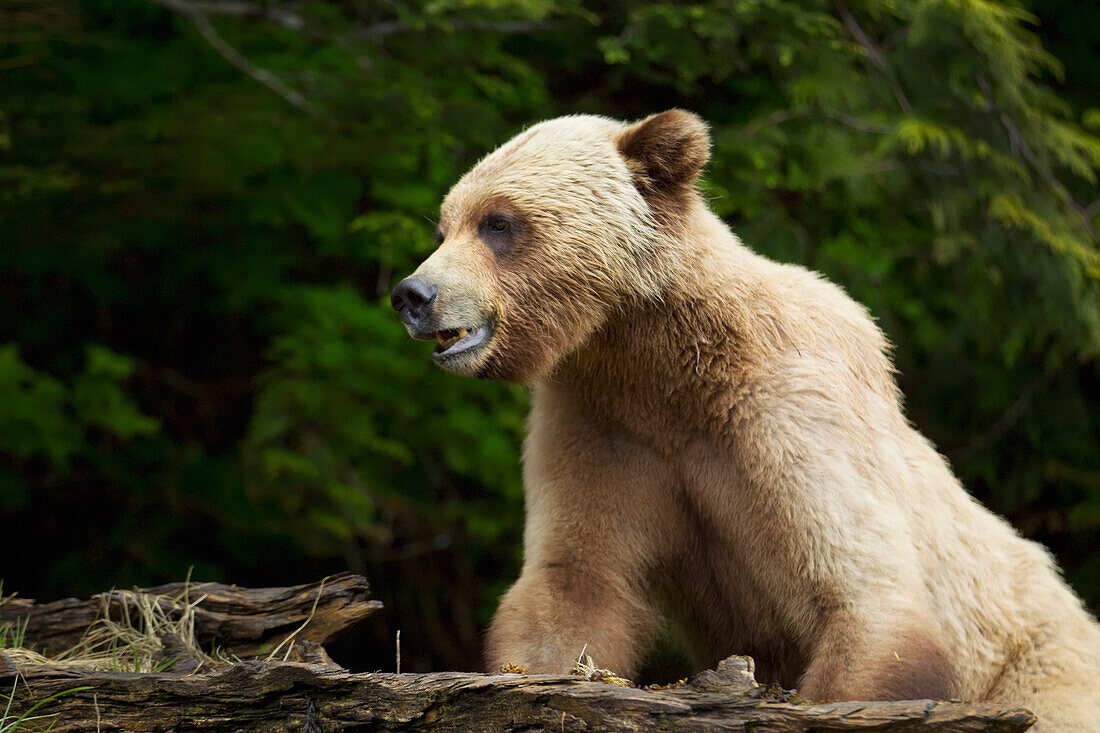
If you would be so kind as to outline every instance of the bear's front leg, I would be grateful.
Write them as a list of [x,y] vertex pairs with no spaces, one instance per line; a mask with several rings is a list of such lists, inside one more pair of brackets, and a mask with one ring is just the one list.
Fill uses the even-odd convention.
[[799,685],[800,694],[809,700],[822,701],[925,699],[946,700],[958,696],[954,670],[945,647],[928,618],[911,617],[907,622],[896,612],[882,614],[895,620],[886,628],[876,628],[872,622],[848,617],[833,619],[825,628],[819,639],[809,666]]
[[672,523],[676,511],[670,493],[675,481],[668,464],[646,447],[610,425],[597,423],[568,396],[543,387],[536,390],[524,452],[524,478],[527,515],[524,542],[524,565],[520,578],[503,598],[487,635],[486,660],[490,672],[512,663],[534,673],[566,673],[583,651],[599,666],[628,677],[637,671],[657,627],[657,615],[649,603],[652,570],[660,564],[675,533]]
[[591,567],[601,552],[597,546],[588,557],[578,561],[566,559],[548,561],[537,567],[526,568],[517,582],[502,599],[487,636],[486,655],[489,671],[497,671],[505,664],[516,664],[531,673],[566,673],[582,653],[590,655],[598,666],[628,677],[635,673],[657,626],[655,616],[639,587],[614,573]]

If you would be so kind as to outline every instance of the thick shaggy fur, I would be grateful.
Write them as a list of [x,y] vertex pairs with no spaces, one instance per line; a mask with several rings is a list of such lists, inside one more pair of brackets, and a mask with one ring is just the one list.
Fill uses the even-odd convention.
[[414,274],[437,289],[430,316],[409,331],[422,338],[442,328],[492,326],[487,343],[440,363],[457,373],[532,384],[533,402],[524,454],[527,517],[523,574],[502,600],[486,641],[489,668],[512,662],[533,671],[563,672],[584,648],[602,665],[628,676],[637,669],[660,622],[666,618],[681,625],[702,666],[735,652],[753,655],[760,679],[794,687],[815,700],[935,698],[1012,701],[1038,714],[1037,731],[1100,731],[1100,628],[1061,579],[1048,554],[968,496],[934,447],[904,419],[885,338],[864,309],[835,285],[800,267],[777,264],[746,249],[694,191],[695,178],[709,157],[709,134],[698,117],[675,109],[631,126],[598,117],[567,117],[536,125],[486,158],[456,185],[442,206],[440,249]]

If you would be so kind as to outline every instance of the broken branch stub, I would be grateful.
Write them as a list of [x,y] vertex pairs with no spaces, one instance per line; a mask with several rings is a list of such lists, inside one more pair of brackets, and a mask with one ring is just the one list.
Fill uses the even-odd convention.
[[26,638],[48,656],[73,647],[100,615],[104,602],[112,615],[130,612],[132,605],[127,603],[128,594],[133,593],[154,597],[158,605],[168,614],[179,613],[186,604],[194,604],[195,632],[198,641],[205,647],[211,644],[218,646],[227,654],[243,658],[266,654],[297,628],[305,625],[295,637],[296,644],[305,641],[325,644],[381,608],[381,602],[369,598],[369,585],[364,577],[350,573],[340,573],[315,583],[279,588],[244,588],[216,583],[175,583],[123,592],[112,591],[94,596],[88,600],[66,599],[48,603],[38,603],[31,599],[12,598],[0,605],[0,624],[26,623]]

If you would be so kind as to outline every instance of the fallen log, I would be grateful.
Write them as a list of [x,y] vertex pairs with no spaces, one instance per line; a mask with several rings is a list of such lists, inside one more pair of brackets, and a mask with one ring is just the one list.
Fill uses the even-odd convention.
[[0,624],[26,624],[25,637],[48,657],[76,645],[94,622],[106,614],[113,617],[134,611],[132,600],[135,594],[152,597],[168,615],[177,614],[187,605],[194,604],[196,638],[204,648],[214,645],[229,655],[245,658],[266,654],[302,624],[306,625],[295,637],[297,643],[306,641],[324,645],[382,607],[381,602],[369,598],[369,585],[364,577],[350,573],[340,573],[315,583],[286,587],[252,589],[216,583],[175,583],[129,591],[114,590],[98,594],[87,600],[67,599],[46,603],[16,597],[8,599],[0,606]]
[[270,731],[312,733],[335,731],[593,731],[823,731],[1023,732],[1035,720],[1029,713],[1013,706],[924,701],[869,703],[801,704],[757,697],[697,691],[689,687],[655,691],[611,685],[568,676],[459,674],[356,674],[315,665],[248,661],[221,670],[195,675],[108,673],[78,673],[47,668],[23,669],[24,682],[15,688],[15,709],[26,709],[34,701],[82,686],[49,702],[53,732],[130,731],[137,733]]
[[[588,662],[577,666],[584,676],[447,673],[421,674],[352,673],[337,666],[320,644],[380,607],[368,599],[365,579],[345,574],[315,584],[290,588],[246,589],[215,584],[174,584],[140,591],[170,612],[193,607],[197,637],[213,639],[235,650],[266,650],[293,637],[296,661],[257,659],[231,663],[191,663],[187,644],[169,634],[161,637],[162,654],[170,659],[161,672],[145,673],[103,671],[43,664],[15,664],[0,651],[0,688],[11,696],[11,706],[0,724],[14,720],[37,704],[35,725],[59,733],[105,732],[166,733],[170,731],[315,733],[371,731],[661,731],[876,731],[1017,733],[1035,722],[1031,713],[1012,705],[925,701],[809,704],[790,692],[758,686],[749,657],[733,657],[681,684],[662,689],[639,689]],[[76,619],[96,620],[94,610],[106,608],[128,614],[127,597],[102,594],[89,603],[71,600],[48,604],[8,600],[0,608],[0,623],[26,622],[26,644],[39,643],[39,633],[53,645],[82,633]]]

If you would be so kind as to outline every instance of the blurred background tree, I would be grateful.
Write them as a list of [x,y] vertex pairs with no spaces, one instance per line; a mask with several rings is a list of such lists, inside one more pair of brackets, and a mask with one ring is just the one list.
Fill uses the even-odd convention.
[[500,0],[5,0],[0,10],[0,506],[4,588],[46,598],[185,577],[251,584],[290,584],[349,567],[370,577],[387,613],[336,653],[359,668],[390,668],[393,631],[402,628],[405,659],[420,670],[477,668],[480,631],[517,568],[523,507],[518,461],[526,397],[521,389],[449,376],[432,366],[426,345],[409,341],[388,305],[387,291],[432,249],[432,217],[445,190],[478,158],[533,121],[576,111],[635,118],[676,105],[697,111],[713,125],[714,155],[704,186],[715,208],[758,252],[821,270],[869,306],[893,341],[910,418],[944,451],[975,496],[1052,549],[1094,612],[1100,605],[1100,137],[1100,6],[1061,0],[1027,6],[992,0],[713,0],[696,4]]

